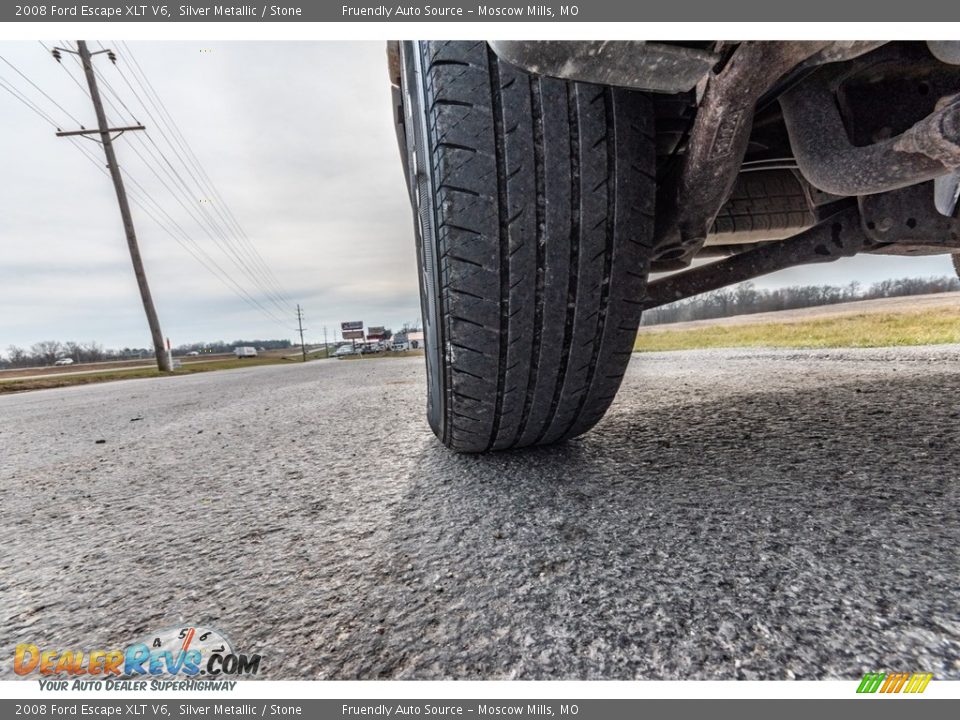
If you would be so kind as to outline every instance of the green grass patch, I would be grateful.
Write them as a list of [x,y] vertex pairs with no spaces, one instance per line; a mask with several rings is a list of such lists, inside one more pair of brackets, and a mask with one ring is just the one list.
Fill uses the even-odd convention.
[[661,331],[651,330],[638,333],[634,350],[638,352],[654,352],[714,348],[757,347],[792,348],[842,348],[903,346],[960,343],[960,308],[943,307],[913,312],[856,314],[805,321],[727,325]]

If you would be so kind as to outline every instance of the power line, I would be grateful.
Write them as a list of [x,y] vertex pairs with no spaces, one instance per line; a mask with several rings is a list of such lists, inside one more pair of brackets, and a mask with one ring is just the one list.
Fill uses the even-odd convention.
[[26,106],[59,131],[61,126],[48,114],[41,109],[21,92],[14,85],[0,75],[0,86],[12,95],[16,99]]
[[[285,326],[284,321],[280,320],[248,293],[203,249],[149,193],[149,191],[126,170],[122,170],[124,174],[143,195],[130,191],[130,196],[142,211],[204,267],[242,300],[250,304],[252,308],[261,311],[272,321]],[[74,138],[68,138],[79,151],[103,173],[109,176],[108,171],[104,168],[91,151]],[[177,237],[162,220],[155,215],[154,211],[167,217],[171,225],[178,229],[183,236],[183,239]],[[152,203],[153,211],[146,206],[146,202]]]
[[[170,221],[196,249],[200,253],[222,273],[221,281],[232,283],[234,287],[227,287],[236,292],[241,299],[251,303],[252,307],[261,310],[274,321],[284,325],[285,323],[261,304],[222,268],[182,226],[150,195],[149,191],[126,170],[121,169],[125,176],[142,192],[145,199],[149,200],[158,211],[167,217]],[[137,204],[146,212],[150,218],[182,245],[184,244],[159,220],[147,211],[141,201]],[[188,208],[184,205],[148,162],[143,162],[157,177],[174,198],[189,212]],[[78,148],[96,164],[96,160],[91,152],[84,148],[74,139],[70,138]],[[215,275],[219,275],[214,271],[189,248],[184,246],[205,268]],[[132,144],[129,148],[143,160],[142,156]],[[132,193],[130,197],[138,197]],[[197,219],[191,214],[192,219]]]
[[[231,239],[203,205],[200,209],[200,219],[189,207],[193,197],[193,190],[150,134],[146,133],[153,149],[138,135],[133,136],[151,156],[154,161],[158,153],[161,159],[161,168],[175,186],[180,188],[188,204],[181,201],[176,192],[160,176],[148,160],[131,144],[131,148],[187,213],[241,271],[249,277],[253,284],[262,290],[266,299],[273,303],[280,311],[282,315],[286,315],[288,309],[276,301],[276,293],[272,293],[269,287],[233,246]],[[121,75],[145,111],[154,121],[169,146],[176,154],[176,148],[165,135],[160,124],[126,78]],[[127,105],[112,86],[107,84],[108,89],[117,100],[135,119],[138,115]],[[114,103],[106,96],[107,101],[117,114],[123,116]],[[65,45],[72,49],[73,45],[66,41]],[[199,183],[191,172],[191,179]],[[144,93],[149,99],[149,95],[144,88]],[[184,162],[184,166],[189,172],[189,168]],[[98,77],[102,78],[102,74],[98,73]],[[101,48],[107,50],[101,43]],[[207,218],[205,224],[202,218]]]
[[[244,256],[239,253],[245,247],[241,244],[235,249],[231,239],[225,230],[210,212],[207,205],[201,205],[200,211],[210,228],[205,230],[208,234],[212,231],[222,239],[226,246],[221,248],[226,253],[233,255],[232,260],[255,284],[263,290],[266,298],[284,314],[288,311],[283,305],[280,293],[270,287],[269,275],[264,275],[260,268],[268,270],[259,255],[251,255],[248,249]],[[153,121],[157,130],[166,143],[178,158],[193,182],[200,186],[201,194],[209,195],[183,158],[180,152],[164,131],[164,126],[173,134],[172,118],[167,112],[168,121],[162,115],[162,110],[153,99],[141,80],[134,73],[134,80],[141,85],[141,91],[157,111],[157,117],[151,111],[149,105],[118,66],[121,77],[147,114]],[[158,154],[166,167],[161,166],[174,184],[182,188],[189,201],[193,191],[188,182],[153,137],[151,132],[145,133],[153,148],[147,147],[146,142],[141,142],[155,160]],[[214,209],[222,221],[227,222],[215,203]],[[202,228],[205,224],[191,213],[192,217]],[[183,144],[178,140],[178,144],[183,148]],[[225,228],[229,231],[229,222]]]
[[[161,98],[127,43],[123,41],[118,41],[118,46],[122,45],[126,56],[131,60],[131,73],[140,86],[144,94],[164,120],[163,125],[167,127],[183,154],[191,163],[201,177],[205,180],[211,195],[216,198],[235,228],[239,237],[246,241],[248,250],[258,263],[265,275],[273,284],[281,299],[288,304],[292,304],[282,291],[282,287],[278,280],[257,250],[255,246],[240,224],[208,174]],[[121,65],[116,65],[118,72],[147,111],[146,105],[133,88],[123,71]],[[162,132],[161,123],[155,123],[165,139],[176,154],[176,149],[170,141]],[[202,189],[203,185],[193,174],[185,162],[185,167]],[[214,205],[215,210],[219,213],[219,205]]]
[[[250,304],[252,308],[261,311],[272,321],[286,327],[286,323],[271,312],[260,303],[222,269],[216,262],[163,208],[136,179],[125,170],[120,170],[143,194],[143,198],[135,193],[128,193],[141,210],[180,245],[205,268],[241,299]],[[0,76],[0,86],[27,108],[56,130],[60,130],[62,125],[31,100],[10,81]],[[102,173],[108,177],[110,173],[89,148],[85,147],[74,137],[67,137],[68,141]],[[183,235],[186,242],[177,237],[146,205],[146,201],[151,202],[155,210],[164,215]],[[51,100],[53,100],[31,81],[33,86]],[[19,73],[28,81],[27,77]],[[217,269],[212,269],[211,264]]]
[[[163,125],[168,129],[182,152],[181,161],[185,156],[197,172],[205,181],[210,194],[218,199],[241,237],[245,237],[250,246],[249,251],[255,255],[262,265],[262,269],[271,277],[272,272],[252,244],[200,162],[197,156],[156,90],[126,42],[122,42],[125,53],[132,61],[131,72],[143,91],[144,94],[159,114]],[[205,184],[196,178],[188,164],[184,163],[185,168],[202,189]],[[121,67],[117,66],[118,72],[132,90],[132,86],[126,78]],[[164,138],[176,154],[180,154],[163,132]],[[157,127],[162,131],[161,123],[157,123]],[[219,205],[214,207],[219,212]],[[137,71],[141,74],[137,78]],[[145,105],[141,98],[140,102]]]
[[[84,87],[73,75],[69,70],[65,64],[58,60],[57,63],[64,71],[67,75],[81,91],[85,96],[89,98],[89,89]],[[47,53],[55,57],[53,51],[45,45],[42,41],[38,41]]]
[[[234,279],[224,270],[220,266],[202,247],[198,242],[194,239],[165,211],[162,211],[170,220],[213,264],[235,285],[239,292],[253,303],[258,308],[266,313],[273,319],[278,322],[283,323],[283,321],[266,308],[252,295],[248,292]],[[147,167],[155,174],[157,178],[171,194],[178,203],[190,214],[191,218],[196,219],[184,204],[166,184],[160,176],[156,174],[155,170],[147,164]],[[139,182],[132,180],[157,206],[163,208],[159,204]],[[143,159],[135,148],[131,147],[132,150]]]
[[[284,314],[287,310],[268,289],[263,280],[241,255],[228,236],[202,203],[200,209],[201,214],[206,220],[213,232],[219,235],[225,245],[222,249],[229,255],[241,271],[246,273],[248,277],[264,291],[266,296]],[[170,159],[166,156],[153,138],[147,132],[147,138],[153,145],[156,151],[160,156],[175,180],[184,190],[189,199],[191,192],[189,184],[183,177]]]
[[[173,165],[151,138],[151,142],[167,167],[161,162],[160,167],[175,186],[178,186],[186,201],[182,200],[178,194],[160,175],[152,164],[132,144],[130,148],[183,209],[214,242],[241,271],[246,273],[255,284],[259,284],[258,278],[229,247],[230,240],[216,224],[207,215],[207,226],[190,206],[191,196],[191,189]],[[138,135],[133,136],[151,156],[151,160],[157,160],[153,149]],[[217,239],[216,235],[220,236],[222,242]],[[232,251],[235,257],[229,256]]]
[[58,102],[48,94],[15,66],[11,62],[1,55],[0,54],[0,59],[28,82],[32,86],[64,113],[70,119],[77,125],[83,125],[77,119]]

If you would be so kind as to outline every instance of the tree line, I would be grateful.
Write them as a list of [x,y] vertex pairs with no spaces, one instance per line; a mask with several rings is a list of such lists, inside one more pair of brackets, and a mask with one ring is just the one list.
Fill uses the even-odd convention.
[[644,312],[642,325],[650,325],[727,317],[736,315],[804,308],[854,301],[956,291],[960,290],[960,278],[943,276],[924,278],[906,278],[886,280],[865,286],[858,282],[852,282],[844,286],[818,285],[794,286],[775,289],[758,289],[751,281],[713,291]]
[[[752,281],[710,292],[646,311],[641,324],[650,325],[726,317],[735,315],[795,309],[862,300],[960,291],[960,278],[949,276],[923,278],[906,278],[886,280],[865,286],[856,281],[843,286],[821,285],[794,286],[775,289],[757,289]],[[52,365],[59,359],[70,358],[76,363],[152,358],[153,350],[145,348],[106,349],[98,342],[42,341],[25,348],[10,344],[0,358],[0,368],[45,366]],[[196,343],[181,345],[173,349],[173,356],[183,356],[190,352],[205,354],[229,353],[237,346],[251,346],[264,349],[284,349],[292,346],[291,340],[262,340],[258,339]]]
[[[70,358],[76,363],[82,363],[152,358],[154,350],[146,348],[137,348],[107,349],[96,341],[81,343],[70,341],[64,342],[48,340],[35,343],[28,348],[11,345],[0,356],[0,368],[15,368],[45,366],[53,365],[59,359]],[[237,340],[231,343],[220,341],[182,345],[172,350],[173,356],[181,356],[191,352],[208,353],[212,354],[232,352],[235,346],[251,346],[264,349],[290,348],[292,343],[288,340]]]
[[251,346],[261,350],[284,349],[292,347],[291,340],[257,340],[238,340],[228,343],[221,341],[186,344],[178,346],[172,350],[174,356],[184,355],[190,352],[197,352],[204,354],[228,353],[238,346]]

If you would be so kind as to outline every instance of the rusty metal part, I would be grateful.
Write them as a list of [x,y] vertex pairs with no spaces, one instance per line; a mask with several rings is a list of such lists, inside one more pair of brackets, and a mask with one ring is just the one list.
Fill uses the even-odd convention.
[[705,78],[720,58],[718,54],[696,48],[639,41],[492,41],[488,44],[500,58],[531,73],[556,77],[576,81],[619,86],[655,92],[676,93],[689,91]]
[[703,243],[709,229],[732,188],[747,147],[756,103],[783,75],[830,44],[826,41],[814,42],[791,41],[787,42],[747,42],[740,44],[722,71],[710,77],[678,172],[666,181],[658,199],[655,260],[675,260],[685,265]]
[[934,182],[927,182],[892,191],[860,197],[858,201],[866,233],[871,240],[877,243],[892,244],[899,248],[915,246],[929,247],[939,247],[941,252],[949,252],[960,247],[960,219],[945,216],[938,211],[934,202]]
[[782,241],[763,245],[723,260],[676,273],[648,283],[643,309],[653,308],[797,265],[827,262],[854,255],[870,247],[871,242],[861,226],[860,213],[854,205],[830,217],[804,232]]
[[696,255],[696,259],[715,258],[724,258],[744,253],[766,245],[779,242],[775,240],[770,242],[758,242],[736,243],[717,245],[705,245]]
[[955,98],[899,136],[861,147],[854,146],[850,141],[826,78],[812,77],[785,93],[780,99],[784,119],[797,163],[805,179],[820,190],[837,195],[856,196],[884,192],[933,179],[960,165],[960,102]]
[[960,65],[960,41],[953,40],[949,41],[927,41],[928,48],[937,59],[945,63],[956,65]]
[[792,69],[758,100],[757,105],[758,113],[777,100],[779,96],[808,76],[823,65],[856,61],[863,56],[872,54],[879,48],[890,43],[888,41],[835,41]]
[[894,142],[894,150],[901,152],[922,154],[941,163],[944,167],[951,168],[960,166],[960,95],[945,99],[939,104],[937,111],[920,121],[900,135]]
[[865,54],[885,45],[889,41],[834,41],[803,63],[801,67],[809,67],[831,63],[847,61]]
[[941,176],[935,179],[934,203],[937,210],[941,215],[949,217],[960,217],[960,169],[948,175]]
[[399,41],[388,41],[386,45],[386,49],[388,68],[388,73],[391,85],[399,87],[401,79],[401,63]]

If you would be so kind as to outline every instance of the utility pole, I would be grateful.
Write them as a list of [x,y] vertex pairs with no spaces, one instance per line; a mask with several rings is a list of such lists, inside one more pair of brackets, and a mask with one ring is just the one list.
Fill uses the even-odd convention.
[[306,350],[304,342],[304,330],[302,324],[302,311],[299,304],[297,306],[297,315],[301,345],[302,352],[303,362],[306,362],[307,358]]
[[[141,130],[145,129],[143,125],[110,128],[104,110],[92,62],[92,55],[107,53],[111,60],[115,59],[113,52],[106,50],[90,53],[85,40],[78,40],[76,54],[80,57],[98,123],[98,129],[58,132],[56,136],[87,135],[99,134],[110,174],[117,196],[129,251],[142,301],[153,341],[158,369],[163,372],[172,371],[170,357],[166,350],[162,333],[143,265],[133,223],[131,212],[113,145],[112,133],[118,133],[117,137],[125,131]],[[60,62],[60,52],[74,53],[73,49],[55,48],[54,57]]]
[[324,344],[325,358],[329,358],[329,348],[327,340],[327,328],[325,325],[323,328],[324,340]]

